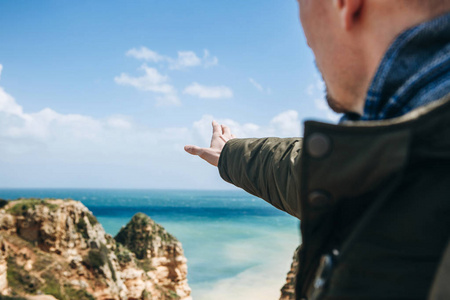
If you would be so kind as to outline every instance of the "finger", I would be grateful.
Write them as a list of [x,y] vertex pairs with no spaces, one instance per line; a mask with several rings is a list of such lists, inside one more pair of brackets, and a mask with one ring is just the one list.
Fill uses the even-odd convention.
[[203,149],[197,146],[191,145],[186,145],[184,148],[185,151],[193,155],[201,155],[203,153]]
[[222,131],[222,129],[220,125],[220,124],[215,121],[212,121],[213,132],[213,136],[214,134],[218,135],[218,134],[220,135]]
[[225,125],[221,125],[222,129],[222,134],[228,136],[232,135],[231,134],[231,131],[229,127]]
[[226,143],[229,139],[226,137],[222,135],[219,137]]

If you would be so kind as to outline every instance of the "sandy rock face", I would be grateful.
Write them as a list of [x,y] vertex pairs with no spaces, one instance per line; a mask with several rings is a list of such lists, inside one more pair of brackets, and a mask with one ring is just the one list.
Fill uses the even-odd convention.
[[29,296],[25,298],[28,300],[57,300],[56,298],[50,295],[36,295],[34,296]]
[[6,250],[6,245],[4,242],[2,237],[0,235],[0,295],[7,295],[9,291],[8,287],[7,276],[7,271]]
[[[139,251],[139,256],[119,243],[106,233],[101,225],[88,209],[80,202],[69,200],[20,199],[9,203],[0,210],[0,294],[25,297],[51,295],[58,299],[153,299],[177,299],[188,300],[190,293],[186,278],[187,268],[181,245],[175,238],[168,239],[169,234],[160,226],[144,215],[139,216],[151,221],[151,226],[159,229],[155,232],[141,227],[141,232],[147,232],[146,240],[155,241],[146,249],[144,257]],[[130,238],[129,245],[136,244]]]
[[287,272],[286,282],[284,286],[282,287],[281,291],[281,295],[279,300],[295,300],[295,277],[297,272],[298,264],[298,255],[297,255],[300,248],[300,246],[294,251],[293,261],[291,265],[291,267],[288,273]]

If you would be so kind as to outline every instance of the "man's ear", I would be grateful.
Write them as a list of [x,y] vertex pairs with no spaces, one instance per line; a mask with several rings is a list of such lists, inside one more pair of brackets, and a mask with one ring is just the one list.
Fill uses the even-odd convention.
[[365,0],[334,0],[335,6],[338,11],[341,22],[342,27],[346,30],[350,30],[354,25],[356,21],[357,21],[364,4]]

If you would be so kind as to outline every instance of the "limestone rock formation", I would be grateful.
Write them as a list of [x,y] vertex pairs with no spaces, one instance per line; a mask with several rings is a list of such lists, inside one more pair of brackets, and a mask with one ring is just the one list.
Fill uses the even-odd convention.
[[288,273],[287,274],[286,281],[285,285],[281,288],[281,296],[279,300],[295,300],[295,276],[297,271],[298,263],[298,255],[297,255],[300,248],[300,246],[294,251],[293,261],[291,265],[291,267]]
[[[181,244],[175,237],[170,234],[161,226],[144,214],[138,212],[126,226],[121,229],[115,238],[116,241],[124,246],[128,249],[135,255],[137,264],[141,266],[153,280],[158,289],[162,294],[171,295],[177,295],[184,299],[190,299],[190,289],[187,283],[187,267]],[[128,275],[125,284],[128,285],[143,286],[139,274],[128,269]]]
[[[108,235],[92,214],[81,202],[70,200],[19,199],[8,203],[0,209],[0,295],[23,297],[35,297],[29,299],[53,299],[46,295],[50,295],[57,299],[112,299],[116,300],[129,299],[138,299],[167,300],[171,299],[190,300],[190,290],[187,284],[186,276],[187,268],[181,245],[176,239],[167,240],[168,233],[163,229],[153,232],[155,236],[147,237],[155,241],[167,241],[153,244],[152,252],[146,254],[145,259],[138,258],[134,253]],[[145,215],[139,214],[140,218],[145,218],[151,221],[154,227],[162,228]],[[158,269],[163,265],[166,269]]]
[[8,293],[9,292],[7,278],[7,262],[6,245],[4,242],[2,237],[0,235],[0,295],[3,295]]

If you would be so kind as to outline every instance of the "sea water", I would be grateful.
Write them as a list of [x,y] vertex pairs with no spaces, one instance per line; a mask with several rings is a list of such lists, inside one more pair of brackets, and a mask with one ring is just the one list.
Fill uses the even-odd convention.
[[50,198],[69,198],[83,202],[94,214],[103,226],[106,232],[114,236],[131,218],[136,212],[143,212],[163,226],[181,242],[188,262],[188,280],[194,300],[246,300],[250,299],[275,300],[279,298],[281,288],[291,264],[293,252],[299,243],[299,221],[293,217],[278,210],[260,199],[241,191],[141,190],[88,189],[0,189],[0,199],[16,199],[21,197]]

